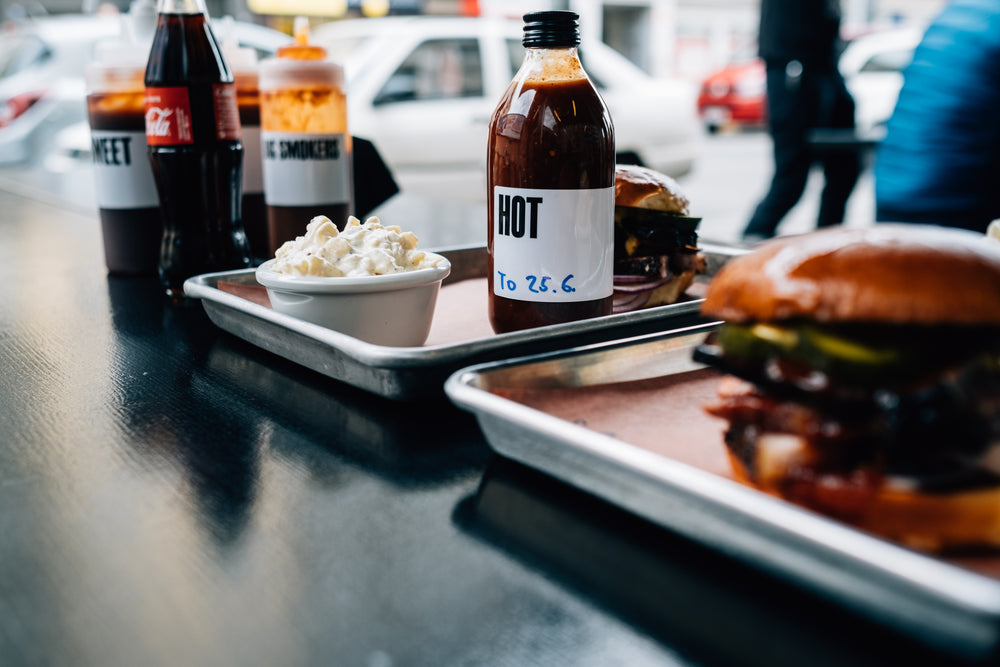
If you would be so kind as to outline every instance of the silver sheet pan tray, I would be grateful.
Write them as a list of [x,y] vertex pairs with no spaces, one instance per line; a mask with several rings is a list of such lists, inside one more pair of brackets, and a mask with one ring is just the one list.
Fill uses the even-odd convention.
[[691,360],[692,350],[716,324],[699,325],[521,358],[476,365],[456,372],[446,381],[445,390],[455,404],[475,414],[489,444],[497,453],[543,472],[650,521],[780,577],[962,660],[988,660],[1000,658],[1000,555],[941,558],[912,551],[739,484],[730,477],[722,436],[724,425],[700,409],[714,393],[720,374]]
[[[444,399],[443,384],[449,375],[464,366],[632,336],[703,321],[698,314],[701,299],[693,297],[678,303],[581,321],[498,335],[492,333],[486,318],[486,285],[487,258],[485,246],[436,249],[451,260],[452,272],[442,287],[428,344],[420,347],[393,347],[377,345],[276,312],[220,286],[232,286],[264,290],[257,285],[253,269],[203,274],[186,280],[185,294],[201,300],[209,317],[217,326],[259,347],[325,375],[384,397],[397,400]],[[746,250],[736,247],[707,243],[699,244],[706,258],[707,272],[698,278],[703,286],[729,258]],[[465,317],[449,323],[447,312]]]

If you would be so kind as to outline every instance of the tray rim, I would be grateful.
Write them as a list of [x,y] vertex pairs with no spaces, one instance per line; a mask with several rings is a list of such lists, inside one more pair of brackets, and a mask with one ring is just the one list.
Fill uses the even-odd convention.
[[400,367],[461,358],[470,350],[482,346],[489,350],[534,340],[540,330],[544,330],[548,337],[594,331],[611,327],[615,328],[676,315],[696,313],[702,300],[698,299],[645,310],[594,318],[584,321],[541,327],[537,329],[497,334],[458,343],[404,347],[384,346],[366,342],[351,336],[270,309],[219,289],[211,283],[230,277],[241,277],[254,273],[248,269],[204,274],[189,278],[185,284],[185,293],[205,301],[213,301],[234,310],[243,311],[254,318],[266,320],[316,340],[352,353],[359,360],[378,367]]
[[[712,473],[636,446],[497,395],[481,386],[493,374],[569,358],[596,357],[620,348],[648,345],[679,336],[702,336],[719,324],[710,323],[563,350],[479,364],[454,372],[445,383],[445,393],[459,407],[475,414],[490,446],[497,453],[541,471],[666,528],[678,532],[818,592],[868,616],[943,648],[978,657],[996,652],[1000,643],[1000,581],[871,535]],[[665,506],[685,500],[695,517],[670,517],[646,504],[650,495],[667,499]],[[624,478],[641,486],[627,494],[609,487]],[[570,465],[559,463],[552,452],[553,447],[568,448]],[[774,552],[774,539],[783,540],[784,552]],[[738,523],[728,536],[719,529]],[[531,447],[518,441],[525,436],[532,439]],[[757,530],[764,530],[764,539],[753,539]],[[705,367],[692,361],[691,370]],[[706,527],[705,518],[719,525]],[[846,564],[856,571],[840,570]]]
[[[697,317],[703,299],[696,298],[673,304],[533,329],[486,336],[458,342],[416,347],[392,347],[373,344],[275,311],[219,289],[216,284],[221,280],[231,279],[248,284],[255,284],[255,268],[198,274],[185,280],[185,295],[199,300],[217,326],[256,346],[331,377],[384,396],[388,395],[359,382],[353,381],[307,364],[286,353],[262,345],[260,339],[230,326],[225,326],[214,316],[221,313],[244,320],[244,325],[259,326],[260,322],[297,334],[328,351],[374,371],[404,371],[451,365],[449,372],[488,354],[503,355],[504,350],[546,341],[565,339],[567,348],[573,345],[573,337],[579,335],[596,336],[605,331],[616,337],[627,336],[630,328],[645,327],[677,317]],[[718,257],[731,257],[744,253],[747,249],[705,242],[701,247],[704,253],[713,253]],[[485,252],[485,245],[476,244],[433,249],[436,253]],[[442,395],[444,387],[435,387]]]

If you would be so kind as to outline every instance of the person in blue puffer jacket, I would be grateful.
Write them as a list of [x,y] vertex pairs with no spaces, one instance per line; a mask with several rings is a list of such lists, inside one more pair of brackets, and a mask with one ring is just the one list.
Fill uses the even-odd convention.
[[931,23],[904,72],[904,82],[894,111],[886,126],[886,135],[876,153],[875,169],[876,219],[880,222],[908,222],[946,225],[985,232],[990,222],[1000,217],[1000,0],[952,0]]

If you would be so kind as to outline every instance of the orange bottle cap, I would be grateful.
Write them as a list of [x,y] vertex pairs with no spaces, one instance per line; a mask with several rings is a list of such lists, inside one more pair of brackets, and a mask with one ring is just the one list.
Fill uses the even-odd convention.
[[294,22],[293,33],[295,44],[279,47],[276,53],[277,57],[301,60],[319,60],[325,58],[327,54],[326,48],[308,44],[309,38],[309,22],[307,17],[297,16]]

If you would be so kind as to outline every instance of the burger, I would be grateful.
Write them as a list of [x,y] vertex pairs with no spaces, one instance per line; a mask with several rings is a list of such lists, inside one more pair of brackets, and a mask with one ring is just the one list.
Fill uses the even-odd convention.
[[974,232],[926,225],[877,225],[862,229],[837,227],[767,242],[725,264],[709,283],[700,312],[723,323],[696,350],[693,357],[726,373],[708,413],[729,421],[724,440],[737,481],[917,549],[936,552],[1000,547],[1000,244]]
[[630,165],[617,165],[615,175],[615,211],[613,312],[618,313],[677,302],[694,281],[697,274],[705,272],[705,261],[698,249],[697,227],[701,219],[689,217],[689,202],[673,179],[652,169]]

